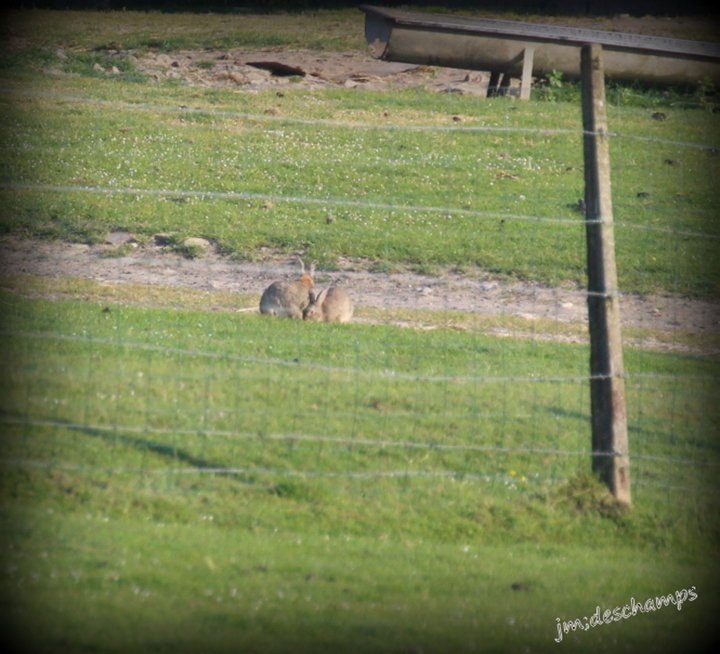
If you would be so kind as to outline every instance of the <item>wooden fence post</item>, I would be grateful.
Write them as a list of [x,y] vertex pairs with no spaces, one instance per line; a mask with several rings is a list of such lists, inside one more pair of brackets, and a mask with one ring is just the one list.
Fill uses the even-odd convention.
[[604,75],[601,44],[583,45],[581,55],[582,99],[588,283],[588,301],[591,357],[592,468],[620,502],[631,503],[625,392],[620,320],[619,293],[617,281],[610,176],[610,163],[605,98]]

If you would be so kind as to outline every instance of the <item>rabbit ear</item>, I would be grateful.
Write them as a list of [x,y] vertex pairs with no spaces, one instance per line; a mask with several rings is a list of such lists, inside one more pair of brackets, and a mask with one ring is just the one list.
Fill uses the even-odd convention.
[[328,291],[327,287],[326,289],[323,289],[320,293],[316,295],[314,300],[314,304],[321,305],[322,305],[326,298]]
[[304,274],[305,270],[305,266],[304,262],[302,258],[298,256],[297,259],[298,262],[300,266],[301,272],[301,274]]
[[315,271],[316,265],[317,265],[317,261],[312,261],[310,265],[309,274],[312,277]]

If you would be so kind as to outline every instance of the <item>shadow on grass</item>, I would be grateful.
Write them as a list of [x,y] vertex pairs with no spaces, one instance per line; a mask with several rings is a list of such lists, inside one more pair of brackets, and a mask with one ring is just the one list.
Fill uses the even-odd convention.
[[223,463],[197,456],[186,450],[177,446],[138,436],[123,434],[121,429],[113,430],[107,430],[75,424],[64,420],[52,419],[58,426],[88,436],[99,439],[109,444],[118,445],[154,454],[168,461],[183,464],[203,472],[219,476],[232,477],[245,484],[255,484],[256,482],[247,474],[228,467]]

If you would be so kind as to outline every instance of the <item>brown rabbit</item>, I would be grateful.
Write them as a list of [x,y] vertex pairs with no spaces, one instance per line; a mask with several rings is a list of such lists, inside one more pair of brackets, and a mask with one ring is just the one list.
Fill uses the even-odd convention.
[[298,258],[301,268],[301,277],[295,282],[278,281],[274,282],[264,290],[260,302],[260,313],[267,315],[271,315],[302,319],[304,310],[308,307],[314,285],[313,277],[315,262],[311,263],[309,272],[305,272],[305,266],[303,260]]
[[352,300],[344,289],[338,286],[331,286],[317,294],[311,293],[310,305],[304,310],[303,317],[305,320],[315,322],[319,321],[330,322],[349,322],[353,316],[354,306]]

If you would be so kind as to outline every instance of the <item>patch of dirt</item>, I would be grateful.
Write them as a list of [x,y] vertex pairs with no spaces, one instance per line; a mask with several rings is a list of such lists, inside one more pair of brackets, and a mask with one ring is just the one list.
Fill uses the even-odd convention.
[[[433,91],[486,96],[489,74],[484,72],[381,61],[361,52],[330,52],[283,48],[260,49],[235,49],[226,51],[186,50],[172,53],[146,54],[130,53],[138,69],[156,80],[177,79],[196,86],[234,88],[250,92],[273,88],[279,91],[285,88],[319,89],[336,88],[360,88],[370,90],[386,90],[421,85]],[[117,53],[125,57],[129,53]]]
[[[0,273],[43,276],[53,278],[69,277],[88,278],[104,284],[131,283],[168,286],[207,291],[225,291],[259,298],[264,288],[276,279],[292,279],[298,275],[298,266],[291,256],[272,256],[262,263],[238,262],[219,254],[210,246],[204,256],[192,260],[177,255],[165,245],[137,245],[129,233],[110,234],[105,244],[89,245],[4,238],[0,243]],[[346,286],[358,306],[382,309],[396,309],[452,311],[489,316],[512,315],[531,323],[543,318],[566,323],[587,324],[586,294],[579,288],[549,288],[536,283],[502,282],[478,271],[473,274],[462,274],[446,271],[436,277],[408,272],[386,273],[373,272],[360,261],[341,261],[339,271],[315,273],[319,288],[334,283]],[[712,302],[659,296],[628,296],[621,299],[624,326],[649,328],[670,333],[678,329],[687,334],[704,335],[720,331],[720,305]],[[647,340],[637,345],[656,349],[689,350],[688,346]],[[127,256],[118,257],[106,255],[124,244],[134,245]],[[254,300],[244,309],[256,310],[258,301]],[[513,335],[499,328],[493,332],[500,335]],[[568,336],[548,336],[548,338],[574,340]],[[408,319],[408,326],[426,326]]]
[[[229,87],[252,91],[270,88],[361,88],[371,90],[385,90],[417,86],[439,92],[486,96],[490,74],[485,72],[381,61],[371,56],[369,51],[326,52],[280,46],[257,49],[203,50],[184,50],[171,53],[148,53],[117,51],[117,56],[132,57],[139,70],[156,80],[175,79],[206,87]],[[603,17],[544,17],[541,22],[548,24],[672,38],[716,40],[717,19],[703,20],[691,17],[636,17],[625,14]],[[511,80],[510,94],[518,92],[519,80]]]

